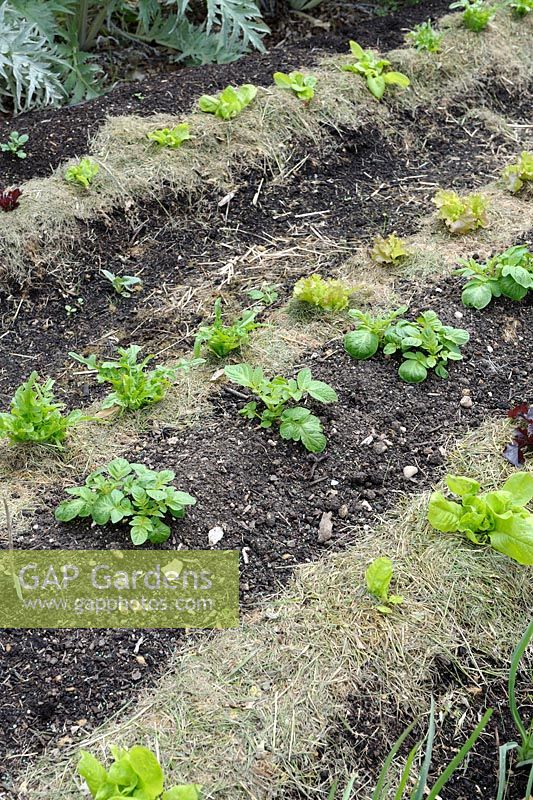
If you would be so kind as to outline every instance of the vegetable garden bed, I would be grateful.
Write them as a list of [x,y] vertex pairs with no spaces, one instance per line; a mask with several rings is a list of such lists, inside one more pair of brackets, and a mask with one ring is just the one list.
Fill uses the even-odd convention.
[[[502,9],[485,33],[471,34],[475,67],[455,74],[453,56],[466,40],[456,14],[442,22],[448,37],[438,64],[399,49],[390,56],[412,80],[412,100],[396,89],[380,103],[367,93],[360,75],[341,71],[336,38],[317,39],[313,50],[300,43],[230,65],[179,72],[142,86],[143,100],[127,87],[86,105],[21,117],[20,132],[51,126],[29,159],[5,161],[8,183],[32,178],[14,211],[4,219],[0,396],[4,408],[31,371],[53,378],[58,399],[89,416],[70,431],[64,451],[0,441],[1,493],[13,518],[13,544],[20,549],[132,549],[128,525],[92,525],[89,517],[63,522],[53,517],[68,487],[81,486],[88,473],[118,458],[175,473],[173,485],[197,499],[184,518],[173,519],[162,549],[233,549],[241,551],[242,629],[214,634],[177,631],[9,630],[0,637],[0,798],[77,798],[72,757],[81,746],[94,752],[108,742],[151,747],[178,781],[202,783],[206,797],[326,797],[334,779],[344,788],[353,773],[355,798],[367,799],[393,741],[417,714],[426,715],[432,694],[440,717],[429,786],[491,706],[496,713],[470,755],[469,769],[458,772],[442,795],[447,800],[497,796],[497,746],[515,736],[506,704],[509,656],[531,616],[530,567],[491,549],[427,527],[428,490],[448,472],[479,479],[484,491],[499,488],[514,470],[500,455],[512,432],[505,413],[516,404],[532,403],[533,291],[515,300],[497,296],[482,310],[465,307],[460,298],[466,278],[451,274],[462,258],[483,262],[521,244],[533,250],[531,189],[510,193],[501,182],[502,169],[531,147],[531,20],[514,20]],[[358,362],[347,353],[342,338],[355,327],[345,308],[313,309],[292,297],[296,280],[317,273],[343,281],[351,306],[375,314],[406,306],[409,323],[429,309],[446,325],[468,331],[446,379],[433,374],[416,386],[400,381],[395,348]],[[191,357],[199,327],[211,325],[216,298],[221,297],[225,324],[253,310],[257,326],[225,360],[196,345],[205,362],[177,373],[160,403],[110,416],[99,410],[109,388],[96,383],[94,361],[116,357],[116,348],[137,344],[160,365]],[[224,366],[243,362],[292,379],[304,368],[336,393],[336,402],[304,401],[328,443],[324,449],[286,441],[277,421],[267,430],[239,414],[254,392],[228,379]],[[209,119],[200,135],[197,112],[191,118],[193,137],[152,167],[145,132],[174,122],[202,92],[217,93],[229,83],[269,85],[273,72],[303,67],[320,77],[308,108],[263,89],[233,123]],[[490,201],[484,225],[453,236],[437,218],[431,201],[438,189],[479,193]],[[381,616],[364,588],[364,569],[377,556],[390,557],[406,603]],[[98,167],[84,189],[63,186],[63,163],[86,152],[89,133]],[[397,231],[409,254],[396,264],[375,263],[368,254],[377,237]],[[360,44],[400,44],[394,21],[364,31]],[[490,44],[508,38],[510,25],[515,36],[508,74]],[[129,296],[116,293],[103,272],[139,278]],[[528,776],[513,770],[508,798],[523,798]],[[211,165],[220,164],[211,176],[194,153],[196,136]],[[254,300],[249,291],[273,292],[272,302]],[[523,712],[530,680],[521,670]],[[56,186],[48,220],[45,200]],[[425,720],[407,742],[419,741]],[[329,95],[320,100],[321,77]]]

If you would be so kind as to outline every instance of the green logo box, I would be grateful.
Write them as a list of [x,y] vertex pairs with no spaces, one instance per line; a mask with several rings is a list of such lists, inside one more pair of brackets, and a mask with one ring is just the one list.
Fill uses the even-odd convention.
[[10,629],[75,628],[126,629],[164,628],[209,629],[230,628],[239,626],[239,551],[97,550],[15,550],[0,552],[0,628]]

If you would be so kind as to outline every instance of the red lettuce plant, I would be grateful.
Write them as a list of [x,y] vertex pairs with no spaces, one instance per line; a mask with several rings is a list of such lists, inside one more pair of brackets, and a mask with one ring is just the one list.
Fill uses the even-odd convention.
[[4,212],[15,210],[19,205],[19,199],[23,191],[18,188],[13,189],[7,189],[0,192],[0,207]]
[[503,453],[504,457],[512,464],[517,467],[523,464],[525,460],[525,454],[527,450],[533,450],[533,406],[530,406],[526,403],[522,403],[509,411],[508,416],[517,421],[517,426],[514,432],[512,442],[507,445]]

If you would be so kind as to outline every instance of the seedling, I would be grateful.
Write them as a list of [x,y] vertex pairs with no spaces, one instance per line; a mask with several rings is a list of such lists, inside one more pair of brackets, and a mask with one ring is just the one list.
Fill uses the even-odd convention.
[[142,289],[142,281],[139,277],[126,275],[124,276],[119,276],[107,270],[102,269],[102,273],[104,276],[111,284],[116,293],[126,298],[131,297],[131,291],[137,291]]
[[350,50],[355,59],[355,63],[344,65],[341,70],[357,73],[362,76],[366,81],[367,86],[369,90],[377,99],[381,99],[385,92],[387,86],[392,85],[397,85],[403,88],[407,88],[410,84],[409,78],[402,73],[394,71],[390,71],[391,62],[386,59],[380,59],[373,54],[370,50],[365,50],[358,44],[353,39],[350,43]]
[[513,15],[517,17],[524,17],[529,13],[533,11],[533,0],[513,0],[509,4],[512,10]]
[[19,134],[16,130],[10,133],[8,141],[0,144],[0,150],[11,154],[21,159],[25,159],[28,155],[24,150],[24,146],[28,141],[30,137],[26,134]]
[[168,515],[180,519],[184,517],[186,507],[194,505],[196,501],[194,497],[169,485],[176,478],[172,470],[153,471],[141,464],[131,463],[121,457],[89,474],[82,487],[71,487],[65,490],[73,499],[63,501],[56,509],[55,518],[62,522],[68,522],[76,518],[91,518],[96,525],[100,526],[128,521],[132,543],[139,546],[148,541],[159,545],[170,537],[170,527],[161,520]]
[[463,234],[481,227],[487,227],[488,223],[487,216],[487,211],[490,201],[481,194],[474,193],[461,197],[453,190],[438,190],[432,201],[438,209],[438,217],[443,220],[449,231],[454,234]]
[[489,305],[493,298],[503,295],[515,301],[521,301],[533,287],[533,255],[526,246],[519,246],[512,247],[500,254],[489,259],[485,262],[478,262],[474,259],[461,260],[462,267],[454,271],[454,275],[458,275],[469,279],[462,292],[462,301],[465,306],[475,308],[479,310]]
[[415,26],[412,31],[409,31],[406,36],[406,41],[419,51],[424,51],[432,53],[437,53],[441,51],[441,42],[444,35],[434,29],[430,20]]
[[188,123],[182,123],[172,128],[165,128],[155,130],[147,134],[147,138],[160,147],[164,147],[172,149],[177,149],[181,147],[184,142],[191,139],[190,131],[190,127]]
[[237,88],[229,86],[216,96],[204,95],[199,99],[199,106],[201,111],[213,114],[221,119],[228,120],[232,119],[239,115],[245,107],[249,105],[257,95],[257,87],[250,84],[245,84]]
[[99,165],[91,159],[87,157],[81,159],[78,164],[73,165],[67,168],[65,172],[65,180],[70,183],[78,185],[88,190],[99,171]]
[[271,379],[266,379],[261,368],[254,368],[244,363],[225,367],[225,374],[233,382],[250,389],[264,407],[261,411],[256,401],[248,402],[240,412],[247,420],[259,419],[261,428],[270,428],[275,424],[279,424],[280,435],[287,440],[300,441],[309,452],[323,452],[327,443],[320,420],[307,409],[301,406],[286,407],[292,401],[297,403],[309,396],[318,401],[327,404],[337,402],[338,398],[336,392],[327,384],[321,381],[313,380],[310,369],[302,369],[295,379],[287,379],[282,376],[277,376]]
[[516,697],[516,681],[519,667],[522,659],[533,637],[533,621],[531,621],[513,653],[508,682],[508,695],[510,712],[516,728],[520,736],[520,742],[513,741],[505,743],[499,747],[499,779],[496,800],[503,800],[507,782],[507,757],[510,752],[516,751],[517,768],[529,766],[529,776],[524,797],[531,798],[533,791],[533,721],[527,722],[522,718]]
[[4,212],[13,211],[20,206],[19,199],[22,193],[22,190],[18,188],[8,189],[0,192],[0,207]]
[[55,401],[53,390],[54,380],[48,379],[41,383],[37,372],[33,371],[26,382],[18,387],[10,404],[10,412],[0,413],[0,437],[7,437],[12,444],[27,442],[49,445],[61,449],[71,427],[79,423],[83,418],[80,411],[73,411],[64,415],[65,404]]
[[305,75],[297,70],[288,74],[277,72],[273,76],[275,84],[279,87],[292,91],[300,99],[306,102],[310,102],[314,96],[317,79],[314,75]]
[[342,281],[335,279],[324,279],[318,274],[314,274],[299,279],[295,285],[293,291],[293,296],[297,301],[311,305],[326,311],[334,312],[338,312],[346,309],[349,305],[350,298],[353,293],[353,289],[345,285]]
[[247,291],[247,295],[251,300],[259,302],[264,306],[270,306],[278,299],[279,295],[278,291],[279,285],[273,284],[263,283],[260,288],[253,288]]
[[530,406],[526,403],[521,403],[509,411],[507,416],[516,421],[517,426],[515,429],[512,442],[508,444],[503,452],[504,457],[512,464],[517,467],[521,466],[525,461],[526,452],[533,451],[533,406]]
[[525,507],[533,497],[533,473],[517,472],[505,482],[500,490],[487,492],[480,494],[481,487],[478,482],[470,478],[448,475],[445,480],[449,490],[460,498],[460,503],[448,499],[440,492],[434,492],[431,496],[428,508],[428,521],[437,530],[443,532],[461,532],[470,541],[477,545],[488,546],[524,565],[533,565],[533,515]]
[[376,237],[371,253],[371,257],[374,262],[381,264],[397,264],[403,258],[409,255],[408,251],[403,240],[396,235],[396,233],[392,233],[386,238],[379,236]]
[[75,305],[69,304],[65,304],[64,307],[68,317],[72,317],[72,316],[80,311],[84,305],[84,301],[82,297],[78,297],[75,302]]
[[357,329],[344,337],[344,346],[349,355],[358,360],[365,360],[372,357],[381,346],[385,355],[400,354],[403,360],[398,370],[399,376],[407,383],[420,383],[426,379],[431,369],[441,378],[448,378],[447,365],[449,361],[462,360],[460,347],[470,340],[467,331],[444,325],[433,311],[423,312],[414,322],[397,318],[407,310],[405,306],[387,315],[375,318],[358,310],[351,310],[349,315],[357,321]]
[[486,29],[489,23],[495,15],[495,9],[482,0],[460,0],[449,5],[449,9],[463,9],[462,21],[464,26],[469,30],[475,32],[480,32]]
[[523,151],[522,152],[517,162],[507,166],[503,170],[501,174],[501,178],[504,186],[507,190],[513,193],[517,193],[523,188],[526,183],[533,181],[533,152]]
[[399,595],[389,595],[389,589],[393,574],[393,567],[391,559],[387,557],[379,557],[372,562],[365,572],[365,579],[367,591],[379,600],[381,604],[375,607],[380,613],[387,614],[392,613],[392,607],[404,603],[404,598]]
[[118,359],[98,363],[95,354],[85,357],[72,352],[68,353],[72,358],[96,372],[97,383],[109,383],[114,390],[105,398],[101,409],[117,408],[121,411],[134,411],[161,401],[175,378],[177,371],[191,369],[202,363],[203,359],[183,360],[173,367],[159,366],[152,370],[146,370],[147,365],[155,356],[149,355],[139,362],[138,357],[142,348],[136,345],[125,348],[118,348]]
[[207,346],[208,350],[218,358],[223,358],[249,342],[249,333],[262,325],[254,321],[258,313],[255,309],[246,311],[231,325],[224,325],[222,320],[221,299],[217,298],[214,308],[214,321],[212,325],[200,327],[196,336],[194,347],[194,356],[199,357],[203,344]]
[[201,786],[196,784],[187,784],[177,785],[164,792],[164,773],[156,756],[149,750],[138,745],[126,750],[111,744],[110,748],[114,761],[109,769],[87,751],[83,751],[77,770],[79,775],[84,778],[91,795],[96,800],[107,798],[118,800],[122,797],[142,798],[142,800],[199,800],[200,796]]

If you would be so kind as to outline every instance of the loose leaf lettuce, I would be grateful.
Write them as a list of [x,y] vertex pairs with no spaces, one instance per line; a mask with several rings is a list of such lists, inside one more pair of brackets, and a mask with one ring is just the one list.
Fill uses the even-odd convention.
[[432,201],[438,209],[438,217],[443,220],[450,232],[454,234],[463,234],[488,225],[487,211],[489,204],[488,199],[477,193],[472,193],[461,198],[454,190],[438,190]]
[[382,604],[376,607],[381,613],[390,614],[391,610],[390,606],[398,605],[404,602],[404,597],[397,595],[389,595],[389,589],[393,574],[393,567],[391,559],[387,557],[379,557],[372,562],[365,572],[365,579],[367,591],[378,599]]
[[240,114],[244,108],[252,102],[257,94],[257,87],[250,84],[245,84],[237,88],[229,86],[216,96],[204,95],[199,99],[199,104],[200,110],[206,113],[211,113],[220,118],[226,120],[232,119]]
[[395,232],[385,238],[380,236],[376,237],[371,253],[372,260],[381,264],[394,264],[409,254],[402,239],[397,236]]
[[397,85],[402,88],[406,88],[410,85],[410,81],[408,77],[402,73],[394,71],[390,71],[391,62],[386,59],[380,59],[369,50],[364,50],[359,44],[352,40],[350,43],[350,51],[355,60],[352,64],[343,65],[342,70],[353,72],[362,76],[366,81],[367,86],[370,92],[379,100],[382,98],[388,85]]
[[291,91],[299,97],[302,101],[308,102],[314,97],[317,78],[312,75],[305,75],[301,72],[295,71],[288,74],[279,72],[273,74],[274,81],[277,86]]
[[339,280],[330,278],[326,279],[322,278],[319,274],[313,274],[309,276],[300,278],[295,285],[293,291],[293,296],[297,301],[311,305],[326,311],[337,312],[344,310],[349,306],[350,297],[353,293],[352,289]]
[[518,161],[505,167],[501,174],[502,183],[507,190],[513,193],[517,193],[523,188],[526,183],[533,181],[533,152],[526,151],[522,151]]
[[525,454],[529,451],[533,451],[533,408],[526,403],[522,403],[508,412],[508,416],[517,422],[513,437],[512,442],[507,445],[503,453],[504,457],[517,468],[525,462]]

